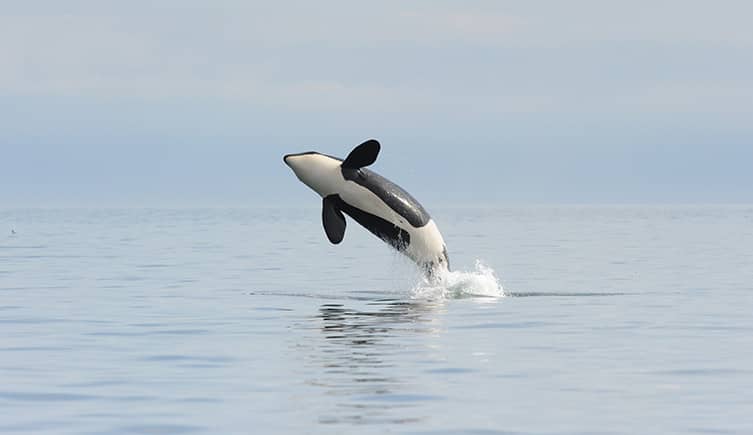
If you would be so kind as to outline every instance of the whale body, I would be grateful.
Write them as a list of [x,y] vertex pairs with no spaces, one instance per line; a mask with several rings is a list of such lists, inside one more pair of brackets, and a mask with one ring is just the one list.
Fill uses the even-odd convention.
[[449,270],[449,260],[445,243],[434,221],[419,202],[399,186],[365,167],[375,162],[381,148],[378,141],[371,139],[354,148],[344,160],[316,152],[308,152],[285,155],[283,159],[299,179],[322,197],[322,221],[326,235],[331,243],[338,244],[343,240],[346,227],[344,213],[395,249],[413,260],[428,277],[433,278],[443,271]]

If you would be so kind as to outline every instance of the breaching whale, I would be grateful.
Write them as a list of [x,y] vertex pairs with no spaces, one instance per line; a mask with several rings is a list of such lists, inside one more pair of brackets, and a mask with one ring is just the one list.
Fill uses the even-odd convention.
[[346,227],[345,213],[372,233],[397,250],[413,260],[428,277],[435,278],[440,272],[449,270],[449,260],[445,243],[435,223],[420,203],[399,186],[365,167],[375,162],[380,150],[380,143],[372,138],[355,147],[344,160],[316,152],[308,152],[285,155],[283,159],[299,179],[323,198],[322,221],[326,235],[331,243],[338,244],[343,240]]

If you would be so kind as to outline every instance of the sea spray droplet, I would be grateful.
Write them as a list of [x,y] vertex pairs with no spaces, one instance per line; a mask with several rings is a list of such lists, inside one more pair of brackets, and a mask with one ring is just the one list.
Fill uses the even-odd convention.
[[455,298],[474,297],[504,297],[503,287],[496,276],[493,269],[483,264],[480,260],[476,260],[474,271],[451,271],[445,273],[437,279],[430,281],[423,278],[413,290],[413,298],[420,299]]

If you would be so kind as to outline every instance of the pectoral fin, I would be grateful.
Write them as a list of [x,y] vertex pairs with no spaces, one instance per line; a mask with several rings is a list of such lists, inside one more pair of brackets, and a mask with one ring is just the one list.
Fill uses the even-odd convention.
[[334,244],[338,244],[343,240],[346,227],[345,217],[337,206],[337,197],[333,195],[332,196],[328,196],[323,199],[322,219],[325,232],[330,242]]

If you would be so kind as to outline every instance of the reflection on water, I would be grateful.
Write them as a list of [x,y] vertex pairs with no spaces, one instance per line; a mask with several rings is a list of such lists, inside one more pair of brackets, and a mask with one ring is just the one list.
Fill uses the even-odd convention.
[[325,397],[332,398],[332,405],[323,409],[319,419],[321,423],[338,424],[406,423],[419,421],[427,417],[405,411],[421,402],[438,399],[438,397],[417,394],[416,389],[420,387],[412,382],[405,369],[395,367],[407,354],[423,351],[407,345],[413,337],[422,338],[414,343],[417,347],[426,347],[424,334],[440,334],[436,316],[441,305],[422,302],[410,302],[394,300],[382,300],[367,304],[366,311],[348,308],[341,304],[321,304],[318,317],[322,320],[320,331],[324,338],[317,348],[313,362],[318,367],[312,367],[317,375],[307,383],[323,388]]

